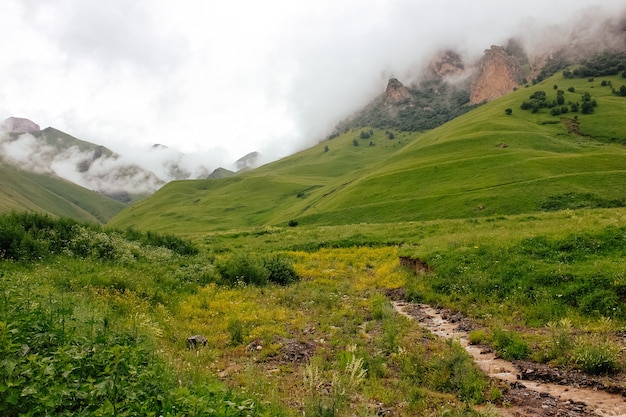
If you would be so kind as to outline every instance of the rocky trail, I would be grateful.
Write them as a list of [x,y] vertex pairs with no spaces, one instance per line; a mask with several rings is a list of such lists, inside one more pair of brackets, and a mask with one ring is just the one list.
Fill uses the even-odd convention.
[[554,416],[563,417],[596,416],[604,417],[617,416],[626,416],[626,391],[616,385],[592,378],[578,372],[569,372],[553,369],[545,365],[528,362],[509,362],[498,358],[494,352],[484,347],[469,345],[469,333],[471,327],[466,319],[442,309],[437,309],[427,305],[395,301],[393,304],[396,311],[412,320],[417,320],[426,328],[439,337],[456,339],[474,359],[479,368],[489,376],[508,383],[509,389],[504,392],[504,406],[498,407],[500,414],[507,417],[519,417]]

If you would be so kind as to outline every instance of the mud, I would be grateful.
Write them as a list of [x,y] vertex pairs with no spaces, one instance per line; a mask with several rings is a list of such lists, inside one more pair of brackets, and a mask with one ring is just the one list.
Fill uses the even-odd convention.
[[626,416],[626,401],[623,381],[604,378],[592,378],[580,372],[554,369],[546,365],[524,361],[508,362],[497,357],[495,353],[485,346],[469,345],[469,333],[474,327],[472,322],[459,314],[453,314],[443,309],[436,309],[427,305],[396,301],[392,303],[397,312],[413,320],[417,320],[426,328],[439,337],[456,339],[474,359],[478,367],[490,377],[504,382],[508,387],[504,393],[503,403],[497,407],[501,415],[514,417],[555,416],[563,417],[586,416]]

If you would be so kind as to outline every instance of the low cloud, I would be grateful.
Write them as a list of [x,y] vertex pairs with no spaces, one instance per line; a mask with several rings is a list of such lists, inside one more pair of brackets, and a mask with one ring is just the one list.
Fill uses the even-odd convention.
[[[232,167],[233,162],[250,152],[257,151],[273,160],[307,147],[325,137],[338,122],[384,91],[387,80],[393,76],[410,85],[437,50],[452,48],[468,62],[476,60],[493,44],[502,44],[513,36],[522,36],[525,44],[540,50],[549,42],[567,42],[572,31],[581,38],[595,26],[596,17],[623,16],[624,0],[530,0],[517,4],[493,0],[420,2],[411,0],[338,1],[324,0],[297,2],[285,0],[215,2],[162,0],[148,1],[98,0],[48,2],[7,0],[0,18],[0,38],[21,40],[5,44],[0,65],[0,116],[20,115],[135,158],[149,160],[151,144],[160,143],[179,150],[186,156],[177,156],[193,177],[200,168]],[[201,162],[187,155],[201,155]]]

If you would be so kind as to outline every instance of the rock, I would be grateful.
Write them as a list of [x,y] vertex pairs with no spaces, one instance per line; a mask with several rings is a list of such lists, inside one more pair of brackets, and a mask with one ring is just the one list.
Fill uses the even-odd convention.
[[385,105],[392,105],[396,106],[403,105],[408,105],[410,106],[414,105],[415,100],[410,90],[406,87],[398,80],[395,78],[391,78],[388,83],[385,93],[384,99]]
[[206,346],[207,344],[207,340],[204,336],[200,335],[195,335],[190,337],[186,339],[187,348],[190,349],[196,349],[201,346]]
[[440,80],[447,77],[453,77],[461,74],[465,71],[465,66],[461,57],[459,54],[451,50],[446,50],[438,53],[434,56],[427,69],[427,76]]
[[487,50],[480,61],[477,74],[471,86],[470,97],[471,104],[477,104],[495,99],[511,92],[518,88],[522,75],[521,66],[519,60],[512,56],[503,48],[499,46],[493,46]]
[[41,130],[39,125],[28,119],[24,118],[12,117],[8,117],[4,122],[5,129],[10,133],[16,133],[20,134],[27,133],[37,132]]

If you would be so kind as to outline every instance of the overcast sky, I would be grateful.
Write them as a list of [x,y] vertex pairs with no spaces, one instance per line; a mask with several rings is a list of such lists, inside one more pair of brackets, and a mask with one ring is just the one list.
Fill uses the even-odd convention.
[[624,0],[530,0],[518,1],[492,0],[175,0],[3,0],[0,16],[0,119],[12,116],[29,118],[44,127],[51,126],[88,141],[104,145],[120,153],[137,153],[155,143],[198,154],[208,165],[225,166],[255,149],[271,158],[287,155],[319,141],[327,135],[336,122],[364,105],[369,99],[383,91],[390,76],[407,81],[437,48],[454,47],[468,57],[478,57],[484,49],[528,28],[546,24],[559,24],[601,6],[614,13],[624,8]]

